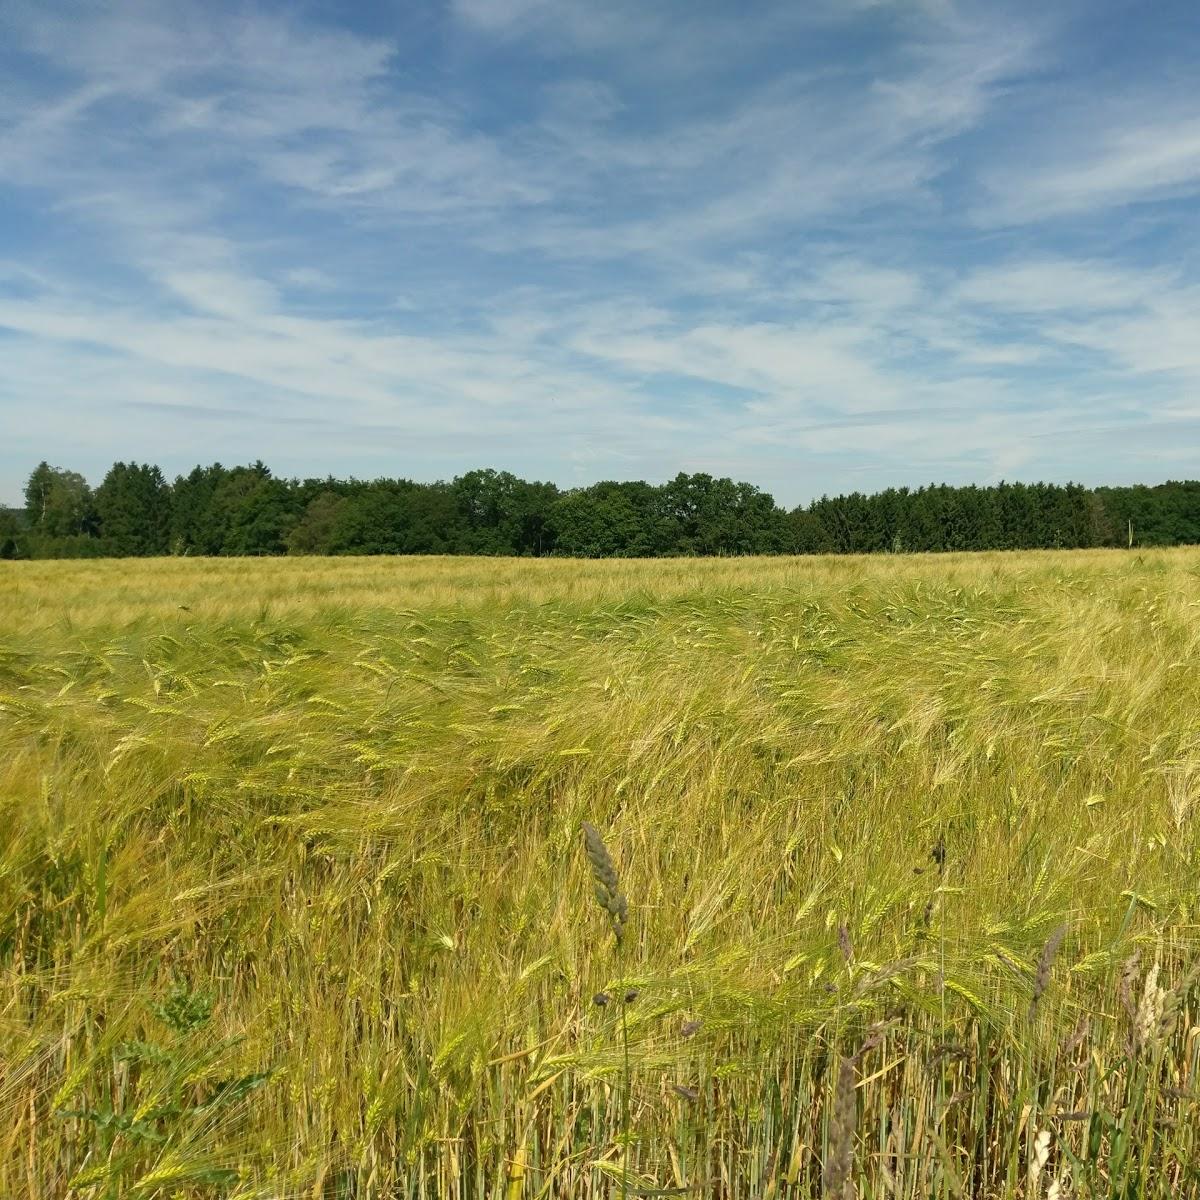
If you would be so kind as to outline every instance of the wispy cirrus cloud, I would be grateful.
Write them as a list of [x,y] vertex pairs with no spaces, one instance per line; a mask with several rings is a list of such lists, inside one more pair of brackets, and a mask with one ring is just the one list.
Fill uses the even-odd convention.
[[1193,89],[1179,87],[1163,92],[1157,80],[1147,82],[1148,96],[1116,103],[1099,98],[1096,108],[1068,107],[1059,120],[1034,136],[1015,162],[1011,156],[980,173],[983,198],[974,215],[983,224],[1014,225],[1077,218],[1105,219],[1114,209],[1196,198],[1200,193],[1200,99]]
[[[0,203],[0,494],[11,500],[34,460],[60,458],[96,475],[114,458],[149,458],[179,471],[198,459],[264,457],[283,472],[446,475],[486,462],[567,483],[706,468],[755,480],[790,504],[824,490],[1023,473],[1059,478],[1157,474],[1156,460],[1196,442],[1198,278],[1183,245],[1200,168],[1190,90],[1134,62],[1122,102],[1091,105],[1087,26],[1011,8],[958,3],[769,5],[755,19],[686,7],[478,0],[412,6],[371,27],[273,5],[145,3],[35,5],[13,0],[0,17],[0,167],[10,186]],[[1063,116],[1016,138],[1013,125],[1053,98]]]

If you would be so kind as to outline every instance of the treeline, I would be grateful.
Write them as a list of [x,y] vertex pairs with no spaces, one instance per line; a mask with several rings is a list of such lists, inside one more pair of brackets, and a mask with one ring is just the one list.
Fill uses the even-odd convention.
[[277,479],[265,465],[198,467],[170,483],[156,465],[117,462],[94,490],[80,474],[42,463],[29,475],[23,509],[0,510],[0,558],[178,555],[395,554],[559,555],[584,557],[904,552],[1200,543],[1200,481],[1090,490],[1080,485],[1002,483],[985,487],[934,486],[825,497],[789,512],[753,485],[703,474],[680,474],[667,483],[605,482],[569,490],[492,470],[474,470],[447,482],[425,484],[404,480]]

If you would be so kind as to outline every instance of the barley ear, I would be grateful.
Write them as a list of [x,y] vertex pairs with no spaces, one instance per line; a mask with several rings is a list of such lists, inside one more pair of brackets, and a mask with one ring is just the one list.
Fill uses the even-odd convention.
[[829,1127],[827,1156],[824,1165],[822,1194],[826,1197],[842,1200],[853,1195],[852,1175],[854,1138],[856,1125],[856,1099],[854,1058],[840,1056]]
[[1177,986],[1168,990],[1163,997],[1161,1011],[1158,1018],[1155,1040],[1160,1044],[1168,1040],[1174,1032],[1178,1021],[1181,1009],[1190,991],[1200,980],[1200,962],[1191,967]]
[[620,889],[618,875],[612,857],[599,832],[591,823],[585,821],[582,826],[586,853],[591,867],[594,881],[594,895],[597,903],[606,913],[619,947],[623,942],[624,930],[628,916],[628,901]]
[[848,967],[853,966],[854,956],[853,944],[848,926],[844,923],[838,925],[838,944],[844,960]]
[[1044,946],[1038,960],[1029,1012],[1030,1020],[1036,1015],[1038,1005],[1050,983],[1052,966],[1067,931],[1067,926],[1064,922],[1053,931]]

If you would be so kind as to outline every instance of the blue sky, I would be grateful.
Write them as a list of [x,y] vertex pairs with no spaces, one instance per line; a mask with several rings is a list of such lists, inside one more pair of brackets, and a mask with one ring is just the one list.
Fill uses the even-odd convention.
[[266,460],[278,474],[445,477],[485,464],[565,485],[701,470],[753,481],[790,505],[824,492],[1006,478],[1125,482],[1200,475],[1200,13],[1194,3],[815,0],[742,4],[553,0],[459,0],[369,5],[7,0],[0,7],[0,500],[16,501],[26,474],[43,457],[99,480],[114,458],[157,461],[170,476],[198,462]]

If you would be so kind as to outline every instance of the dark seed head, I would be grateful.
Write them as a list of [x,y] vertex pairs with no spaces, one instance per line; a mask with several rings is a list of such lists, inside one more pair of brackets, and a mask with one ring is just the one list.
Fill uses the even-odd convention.
[[1051,934],[1044,946],[1037,964],[1029,1015],[1031,1019],[1036,1015],[1038,1004],[1048,988],[1051,978],[1053,962],[1067,931],[1067,927],[1065,923],[1058,926]]
[[684,1022],[680,1031],[683,1038],[689,1038],[695,1035],[699,1031],[702,1026],[702,1022],[698,1018]]
[[625,993],[623,999],[626,1004],[632,1004],[639,997],[639,991],[635,988],[630,988]]
[[868,1036],[854,1056],[856,1060],[860,1060],[874,1050],[884,1042],[884,1031],[881,1029],[876,1029]]
[[839,1057],[838,1069],[832,1100],[832,1109],[829,1122],[829,1145],[823,1166],[822,1195],[839,1198],[848,1194],[852,1187],[851,1180],[853,1165],[856,1112],[855,1068],[852,1058]]
[[620,889],[618,876],[613,859],[598,830],[585,820],[582,826],[584,835],[585,849],[591,867],[594,883],[594,896],[599,906],[606,911],[618,945],[623,943],[624,928],[628,918],[628,901]]
[[605,1007],[610,1001],[610,996],[605,992],[599,992],[594,995],[592,999],[593,1004],[598,1007]]
[[838,926],[838,942],[839,948],[847,964],[852,963],[854,958],[853,947],[848,927],[844,923]]
[[684,1085],[675,1084],[672,1089],[684,1099],[690,1102],[694,1102],[698,1100],[699,1096],[698,1090]]

